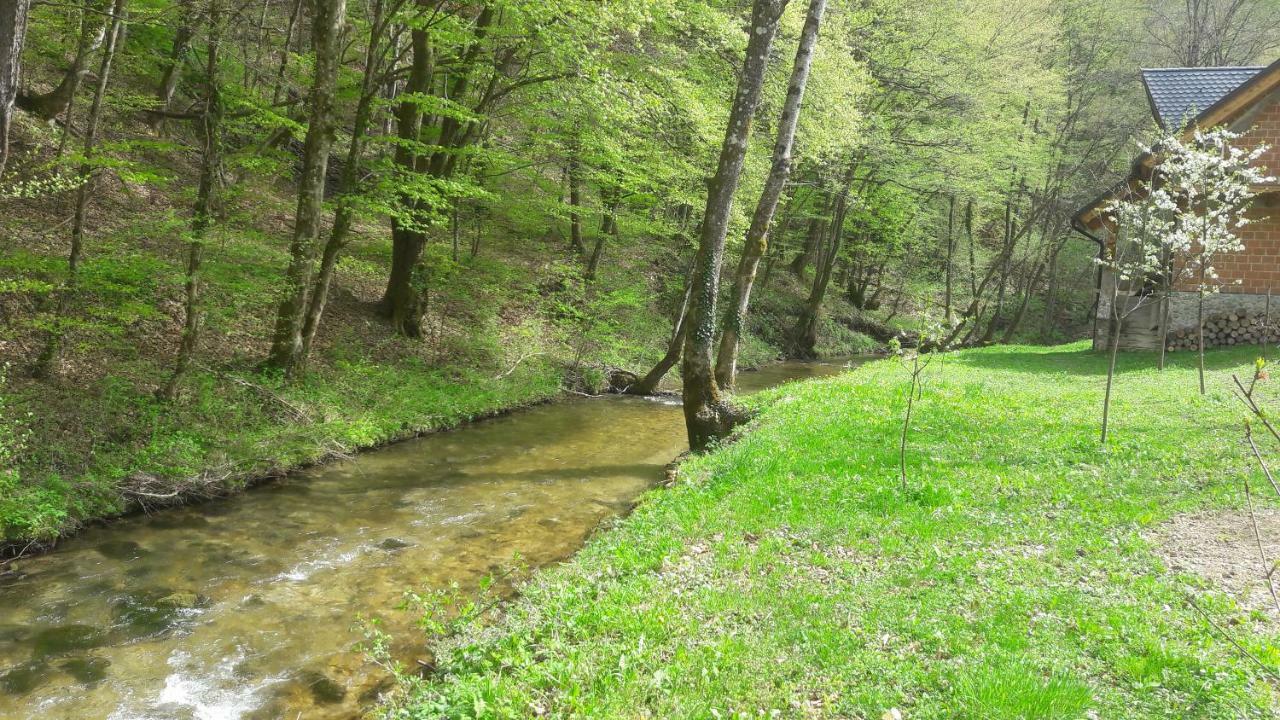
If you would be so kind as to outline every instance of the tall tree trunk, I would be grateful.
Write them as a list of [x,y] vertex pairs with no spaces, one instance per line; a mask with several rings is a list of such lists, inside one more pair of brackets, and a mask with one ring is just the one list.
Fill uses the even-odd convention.
[[37,377],[51,376],[61,352],[63,337],[63,324],[78,286],[80,262],[82,258],[87,209],[93,192],[94,182],[93,159],[97,143],[97,136],[112,64],[124,22],[125,0],[113,0],[112,17],[104,47],[82,147],[83,160],[77,172],[82,181],[77,191],[72,222],[70,250],[68,256],[68,274],[60,293],[51,330],[34,372]]
[[198,346],[202,322],[200,316],[201,268],[205,237],[211,222],[212,199],[221,164],[220,130],[223,112],[220,90],[219,69],[222,28],[221,8],[218,0],[211,0],[208,19],[209,37],[206,53],[205,82],[205,108],[201,118],[202,158],[197,196],[191,225],[185,286],[184,325],[174,370],[168,381],[158,394],[161,399],[172,401],[176,398],[183,378],[189,369]]
[[580,255],[587,253],[582,239],[581,220],[581,169],[575,145],[566,170],[570,211],[569,215],[571,244],[573,250]]
[[[1000,342],[1007,345],[1011,340],[1024,319],[1031,295],[1049,263],[1056,254],[1053,238],[1056,234],[1055,217],[1051,212],[1045,212],[1043,218],[1040,231],[1041,244],[1045,257],[1036,262],[1031,276],[1027,279],[1018,309],[1002,334]],[[1032,252],[1028,252],[1025,262],[1030,264]]]
[[18,95],[18,107],[42,119],[50,120],[67,111],[88,70],[90,55],[102,44],[111,20],[105,17],[104,5],[87,0],[81,11],[81,25],[76,43],[76,55],[55,88],[41,95]]
[[81,12],[80,29],[74,58],[57,86],[50,92],[38,95],[18,95],[17,106],[45,120],[51,120],[66,112],[84,77],[88,74],[90,54],[102,44],[109,26],[109,19],[104,16],[102,4],[87,0]]
[[682,360],[683,406],[690,448],[697,452],[705,450],[713,441],[726,435],[734,422],[733,411],[722,402],[713,371],[712,347],[715,339],[716,307],[725,238],[734,194],[738,186],[750,135],[750,124],[760,99],[770,50],[786,0],[754,0],[746,54],[732,105],[716,171],[709,183],[698,253],[694,266],[688,323]]
[[322,217],[326,173],[334,134],[336,81],[341,52],[341,33],[345,20],[346,0],[319,0],[314,4],[313,39],[315,58],[308,127],[303,147],[303,165],[299,183],[298,202],[294,230],[290,248],[290,262],[285,274],[283,296],[279,304],[271,349],[265,364],[284,371],[287,377],[294,377],[301,369],[304,320],[309,289],[313,276]]
[[0,0],[0,176],[2,176],[6,166],[9,154],[9,133],[21,75],[21,56],[24,43],[30,0]]
[[[772,243],[766,248],[765,263],[765,270],[759,282],[762,291],[768,288],[777,259],[778,255],[778,251]],[[778,237],[782,237],[781,232]]]
[[1118,286],[1113,283],[1111,310],[1112,316],[1111,320],[1112,330],[1110,340],[1110,347],[1107,378],[1105,387],[1100,439],[1100,444],[1106,444],[1109,434],[1109,420],[1116,361],[1123,326],[1124,316],[1118,310]]
[[[1004,309],[1004,303],[1007,291],[1007,286],[1011,273],[1013,252],[1016,241],[1014,234],[1015,219],[1013,212],[1014,205],[1021,197],[1027,188],[1025,173],[1020,173],[1017,163],[1012,166],[1004,212],[1004,265],[1002,269],[994,310],[980,342],[985,345],[991,342]],[[1029,121],[1030,99],[1024,103],[1021,127],[1016,142],[1021,145]]]
[[973,230],[974,210],[972,197],[967,201],[964,218],[964,223],[968,244],[969,285],[970,285],[971,298],[978,296],[977,267],[975,249],[976,244]]
[[[1204,373],[1204,323],[1204,299],[1205,293],[1202,288],[1198,294],[1197,311],[1197,331],[1198,367],[1198,376],[1200,395],[1206,395],[1206,387]],[[1203,288],[1204,269],[1201,269],[1202,287]]]
[[[460,103],[466,98],[485,39],[496,18],[496,12],[491,2],[484,2],[474,24],[473,35],[454,81],[448,92],[448,98]],[[472,138],[467,131],[475,127],[475,122],[464,122],[452,114],[440,120],[438,145],[441,149],[432,155],[428,164],[428,170],[434,177],[448,177],[458,157],[455,149],[463,146]]]
[[1031,276],[1028,280],[1018,309],[1006,328],[1000,340],[1001,344],[1009,344],[1024,318],[1034,287],[1042,275],[1046,266],[1044,262],[1039,262],[1036,266]]
[[[80,85],[86,73],[78,70],[84,67],[91,52],[102,44],[107,28],[107,20],[95,17],[90,18],[91,9],[87,4],[82,11],[81,29],[77,47],[77,53],[73,70],[64,76],[63,84],[67,86],[65,92],[65,102],[62,107],[63,121],[56,153],[58,159],[63,157],[71,132],[73,112]],[[19,97],[19,105],[23,101]]]
[[1051,333],[1057,314],[1058,258],[1063,244],[1055,240],[1055,244],[1050,254],[1048,266],[1046,270],[1046,286],[1043,317],[1041,323],[1040,342],[1048,342],[1051,337]]
[[946,325],[950,326],[952,319],[954,232],[955,206],[955,195],[951,194],[949,200],[947,226],[947,236],[944,281],[945,286],[944,293],[944,318]]
[[[961,314],[961,321],[955,325],[947,336],[939,345],[944,348],[952,347],[954,343],[961,333],[965,333],[961,344],[967,344],[978,328],[978,322],[985,311],[983,297],[988,286],[1007,260],[1005,254],[995,258],[985,273],[980,283],[975,278],[972,293],[972,297],[967,307]],[[1026,232],[1026,225],[1015,238]],[[1004,250],[1009,250],[1011,246],[1007,246]]]
[[816,45],[826,0],[811,0],[799,41],[774,146],[771,168],[753,215],[733,281],[730,301],[726,309],[715,367],[716,380],[723,389],[732,390],[735,380],[740,335],[746,319],[751,292],[760,260],[768,246],[768,234],[777,205],[790,174],[792,147],[814,49]]
[[[413,271],[426,241],[425,234],[416,225],[392,218],[392,254],[387,286],[381,304],[382,313],[389,318],[398,332],[409,337],[417,337],[421,334],[418,294],[413,286]],[[403,92],[408,96],[399,104],[396,114],[397,135],[401,142],[395,150],[395,162],[405,174],[418,172],[419,156],[412,146],[420,142],[422,123],[420,105],[411,98],[416,95],[430,93],[434,69],[434,56],[429,34],[425,29],[414,29],[411,34],[411,49],[412,57],[409,77]],[[400,201],[411,213],[415,208],[415,201],[404,196]]]
[[839,252],[844,232],[843,228],[849,197],[858,163],[856,159],[847,171],[841,191],[835,199],[832,218],[829,230],[830,239],[815,270],[815,275],[810,295],[806,302],[793,334],[792,351],[797,357],[814,358],[817,338],[817,328],[819,315]]
[[190,0],[182,3],[179,25],[175,32],[174,40],[156,91],[156,106],[160,112],[153,116],[153,125],[157,127],[162,125],[165,118],[163,114],[170,109],[180,76],[183,60],[188,50],[193,34],[192,28],[194,9]]
[[[426,237],[419,227],[409,228],[393,222],[391,269],[380,309],[404,335],[416,337],[420,332],[421,311],[418,294],[413,285],[413,274],[425,245]],[[455,168],[459,149],[475,139],[476,125],[451,116],[441,119],[434,144],[440,148],[424,161],[413,158],[413,172],[424,172],[441,179],[450,177]],[[469,46],[458,64],[457,76],[448,88],[447,97],[455,102],[462,102],[467,96],[469,85],[489,30],[497,17],[493,5],[485,3],[475,21]],[[415,85],[412,76],[406,92],[431,92],[432,62],[429,45],[425,36],[420,41],[415,37],[414,67],[410,72],[427,71],[420,85]],[[417,142],[422,120],[415,103],[409,102],[413,106],[409,132],[414,132],[413,141]],[[419,61],[419,48],[425,49],[427,57]],[[478,242],[473,242],[473,254],[478,250]]]
[[361,171],[361,162],[373,113],[373,104],[378,92],[377,78],[381,70],[380,56],[382,35],[384,30],[384,5],[382,0],[375,0],[372,5],[369,38],[364,59],[364,70],[346,158],[339,180],[339,197],[332,227],[322,253],[319,270],[309,298],[303,330],[301,361],[304,368],[308,360],[327,300],[338,257],[347,244],[354,219],[354,212],[348,197],[357,192]]
[[293,39],[302,14],[303,0],[295,0],[291,11],[281,49],[281,55],[277,70],[272,92],[272,104],[278,104],[282,99],[285,78],[292,49]]
[[1002,314],[1008,283],[1012,268],[1012,252],[1011,239],[1013,234],[1012,225],[1012,198],[1006,200],[1004,219],[1004,234],[1002,247],[1004,260],[1001,269],[994,308],[991,316],[979,342],[983,344],[989,344],[993,338]]
[[692,292],[692,272],[697,260],[696,255],[687,276],[681,304],[675,318],[672,334],[665,354],[645,376],[627,388],[626,394],[646,396],[653,395],[661,381],[680,358],[688,327],[687,323],[688,309]]
[[759,282],[762,291],[769,287],[770,280],[793,220],[792,209],[796,199],[794,192],[786,207],[778,231],[774,234],[778,242],[767,242],[765,254],[765,270]]
[[805,243],[801,252],[789,263],[788,268],[795,275],[802,276],[806,268],[813,260],[818,251],[820,243],[825,231],[825,225],[822,218],[810,218],[805,238]]
[[618,236],[617,215],[618,201],[615,194],[615,199],[611,200],[602,219],[600,231],[595,242],[586,267],[584,277],[587,282],[591,282],[595,280],[606,239],[609,235]]

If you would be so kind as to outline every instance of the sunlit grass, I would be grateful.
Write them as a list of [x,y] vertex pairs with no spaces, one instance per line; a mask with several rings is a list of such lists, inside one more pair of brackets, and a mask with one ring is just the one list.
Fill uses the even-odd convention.
[[895,708],[907,718],[1272,717],[1277,701],[1270,680],[1186,604],[1188,593],[1262,660],[1280,671],[1274,627],[1221,594],[1209,581],[1166,570],[1147,539],[1149,528],[1178,512],[1243,504],[1239,478],[1253,471],[1241,441],[1241,416],[1229,391],[1230,372],[1247,372],[1253,349],[1211,352],[1211,391],[1198,395],[1192,356],[1176,356],[1162,373],[1144,353],[1121,357],[1110,446],[1097,445],[1105,362],[1079,344],[1055,348],[997,347],[949,355],[929,370],[908,450],[909,490],[898,489],[896,441],[908,378],[892,361],[874,363],[841,377],[785,387],[757,397],[765,412],[739,442],[685,464],[677,486],[651,494],[634,515],[592,541],[570,564],[537,577],[500,621],[468,629],[440,650],[440,673],[397,712],[409,717],[793,717],[878,718]]

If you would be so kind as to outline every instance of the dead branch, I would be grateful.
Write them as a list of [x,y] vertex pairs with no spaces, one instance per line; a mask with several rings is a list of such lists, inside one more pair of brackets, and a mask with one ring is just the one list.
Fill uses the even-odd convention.
[[249,389],[267,400],[277,403],[288,411],[296,421],[310,424],[314,419],[303,409],[266,387],[237,376],[204,366],[204,369],[232,383]]
[[1223,628],[1202,608],[1197,604],[1191,594],[1187,593],[1185,597],[1186,602],[1193,608],[1205,619],[1207,623],[1227,640],[1243,655],[1249,659],[1271,678],[1276,681],[1280,681],[1280,676],[1242,645]]
[[494,381],[502,379],[512,374],[517,368],[524,361],[536,356],[545,355],[546,353],[538,351],[540,352],[532,352],[521,355],[509,369],[502,373],[492,378]]
[[[1247,475],[1243,479],[1243,482],[1249,516],[1269,591],[1278,614],[1280,614],[1280,596],[1277,592],[1273,577],[1274,565],[1268,561],[1264,548],[1253,504],[1252,497]],[[1268,479],[1274,484],[1271,473],[1260,453],[1252,435],[1251,425],[1246,421],[1245,426],[1246,438],[1255,457]]]

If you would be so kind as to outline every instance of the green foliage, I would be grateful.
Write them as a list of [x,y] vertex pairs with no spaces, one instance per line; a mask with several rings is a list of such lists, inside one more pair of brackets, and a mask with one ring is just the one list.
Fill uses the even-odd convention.
[[[29,365],[53,330],[65,339],[56,381],[17,383],[16,402],[42,441],[27,449],[21,483],[36,521],[10,524],[6,536],[42,535],[127,507],[129,479],[145,472],[182,489],[191,478],[225,473],[229,489],[261,473],[316,459],[330,446],[361,447],[463,419],[458,407],[491,409],[550,394],[561,379],[598,389],[611,368],[642,371],[665,350],[747,37],[745,5],[687,0],[501,0],[488,30],[478,33],[479,4],[398,5],[390,27],[425,31],[436,59],[429,92],[373,98],[368,141],[356,155],[356,183],[339,189],[374,23],[373,5],[350,5],[340,74],[327,214],[342,207],[354,217],[311,359],[312,376],[292,385],[255,370],[272,332],[297,204],[295,190],[315,58],[307,48],[305,12],[287,46],[273,29],[289,26],[290,3],[268,3],[222,27],[223,160],[200,273],[200,341],[179,402],[167,406],[150,399],[172,366],[184,320],[185,260],[202,138],[197,119],[206,87],[202,66],[211,38],[207,7],[164,0],[137,0],[111,73],[98,147],[90,159],[78,149],[92,83],[82,83],[66,126],[19,115],[14,146],[23,148],[0,187],[6,247],[0,254],[0,340]],[[828,8],[801,117],[787,217],[774,223],[770,286],[758,286],[743,338],[742,367],[769,362],[786,347],[813,276],[785,270],[814,222],[830,222],[831,200],[853,167],[843,247],[819,320],[818,354],[837,358],[876,349],[870,338],[849,329],[859,313],[889,324],[911,321],[917,298],[936,298],[944,275],[940,240],[947,195],[974,201],[974,274],[999,258],[1005,206],[1016,223],[1049,198],[1057,220],[1017,241],[1009,288],[1043,292],[1026,274],[1065,241],[1063,215],[1109,171],[1139,102],[1113,80],[1131,63],[1122,41],[1142,17],[1129,3],[1036,0],[1015,10],[993,0],[839,2]],[[727,257],[731,263],[763,180],[805,4],[792,2],[784,15],[731,224]],[[106,22],[99,4],[35,6],[24,59],[24,92],[45,93],[60,83],[81,39]],[[411,275],[423,312],[420,340],[399,338],[378,313],[390,254],[389,221],[423,233],[426,248]],[[1090,257],[1069,244],[1057,257],[1062,280],[1056,314],[1032,299],[1030,315],[1056,328],[1088,304]],[[69,278],[64,219],[85,161],[97,175],[74,293],[58,293]],[[176,68],[176,92],[163,124],[146,115],[184,27],[193,32]],[[404,43],[373,54],[378,90],[407,74]],[[583,254],[569,248],[569,216],[576,215],[588,254],[600,241],[602,263],[588,282]],[[393,115],[404,104],[428,116],[416,137],[400,138]],[[962,243],[953,262],[956,308],[970,301]],[[565,198],[571,168],[581,196],[573,209]],[[412,171],[393,161],[397,150],[419,155]],[[448,143],[445,119],[468,140]],[[91,50],[88,79],[102,56]],[[1063,167],[1076,173],[1054,185]]]
[[877,352],[885,349],[876,340],[862,333],[852,330],[835,318],[828,316],[820,318],[819,340],[815,350],[820,358],[843,358]]

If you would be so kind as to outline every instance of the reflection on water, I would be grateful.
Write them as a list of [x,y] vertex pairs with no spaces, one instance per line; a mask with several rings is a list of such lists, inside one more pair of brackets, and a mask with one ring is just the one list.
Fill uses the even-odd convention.
[[[465,589],[518,560],[533,567],[568,557],[603,519],[624,512],[638,494],[662,478],[664,466],[686,446],[680,409],[673,401],[614,397],[544,405],[454,431],[429,436],[295,475],[234,499],[137,518],[86,532],[48,555],[18,562],[18,573],[0,578],[0,718],[222,720],[241,718],[350,718],[382,689],[383,680],[353,648],[360,636],[351,628],[357,615],[379,615],[404,643],[416,638],[409,613],[393,611],[405,589],[459,584]],[[786,363],[740,376],[742,392],[792,379],[838,372],[843,364]],[[398,648],[409,659],[422,648]]]

